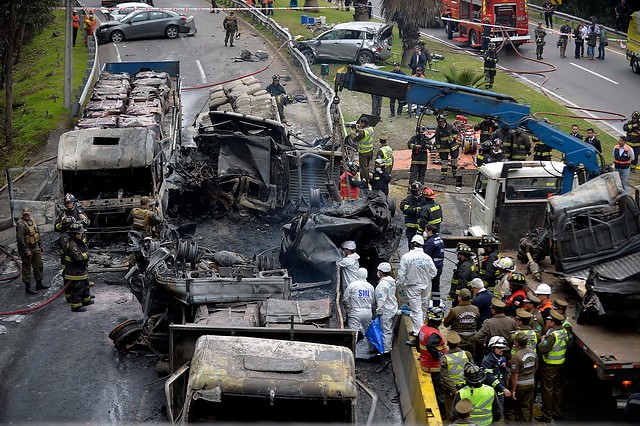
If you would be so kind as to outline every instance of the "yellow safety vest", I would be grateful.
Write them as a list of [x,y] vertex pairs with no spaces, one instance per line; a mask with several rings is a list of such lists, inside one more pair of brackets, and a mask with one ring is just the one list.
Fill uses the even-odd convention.
[[[536,334],[535,330],[531,329],[526,329],[524,330],[519,330],[514,333],[518,333],[520,332],[524,333],[527,337],[528,341],[527,346],[528,347],[535,351],[537,346],[538,340],[537,334]],[[515,347],[514,346],[511,350],[511,354],[514,355],[517,351]]]
[[548,353],[543,354],[543,361],[548,364],[559,365],[563,364],[565,361],[565,355],[567,347],[568,339],[567,333],[565,329],[556,329],[551,333],[555,336],[555,340],[554,344]]
[[464,350],[460,350],[459,352],[449,353],[445,354],[445,358],[447,363],[447,370],[449,378],[453,381],[456,386],[465,384],[464,369],[464,365],[472,360],[469,360]]
[[373,145],[373,129],[370,127],[366,127],[363,131],[365,135],[363,139],[358,142],[357,149],[358,153],[367,153],[373,151],[374,146]]
[[380,152],[382,152],[382,158],[387,169],[387,170],[391,170],[391,169],[393,165],[393,151],[391,147],[389,146],[381,146],[380,148]]
[[483,384],[480,388],[471,388],[467,385],[459,391],[460,399],[469,399],[473,406],[470,417],[471,421],[480,426],[489,426],[493,421],[492,407],[495,397],[495,392],[492,387]]

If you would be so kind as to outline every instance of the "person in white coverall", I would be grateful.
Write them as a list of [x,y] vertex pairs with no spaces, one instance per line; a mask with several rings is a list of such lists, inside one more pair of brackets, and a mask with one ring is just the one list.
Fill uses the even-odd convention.
[[348,325],[350,329],[360,331],[364,336],[373,319],[373,306],[375,303],[375,295],[373,286],[367,281],[368,273],[365,268],[359,268],[357,272],[358,279],[350,283],[345,290],[343,297],[343,301],[345,305],[348,318]]
[[340,259],[337,263],[340,268],[341,276],[341,290],[344,291],[351,282],[357,280],[357,272],[359,268],[359,262],[360,256],[355,252],[356,248],[356,243],[351,240],[342,242],[341,246],[344,256],[341,260]]
[[380,322],[384,343],[384,353],[390,353],[392,348],[393,332],[393,326],[394,318],[397,314],[399,308],[396,293],[396,283],[394,279],[391,275],[392,268],[388,262],[383,262],[378,265],[377,274],[380,279],[375,289],[376,304],[377,306],[376,315],[380,317]]
[[437,275],[437,270],[433,261],[430,256],[423,252],[424,238],[419,235],[415,235],[411,241],[411,245],[412,249],[401,257],[397,279],[397,285],[405,291],[411,311],[410,316],[412,324],[411,336],[418,336],[420,329],[424,323],[424,315],[427,311],[430,296],[431,280]]

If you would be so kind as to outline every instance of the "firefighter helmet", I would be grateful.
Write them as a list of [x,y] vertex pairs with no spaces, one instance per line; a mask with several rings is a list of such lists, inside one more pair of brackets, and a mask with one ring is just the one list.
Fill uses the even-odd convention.
[[489,341],[488,347],[491,349],[496,348],[500,348],[504,349],[508,347],[507,343],[505,338],[501,336],[493,336]]
[[473,252],[470,246],[466,244],[462,243],[459,243],[456,249],[456,253],[459,254],[466,254],[471,255]]
[[439,307],[435,306],[428,309],[427,318],[429,322],[441,322],[444,318],[444,310]]
[[437,115],[436,120],[438,122],[446,122],[446,115],[441,113]]
[[280,78],[280,75],[276,74],[272,76],[272,80],[276,81],[277,79],[279,82]]
[[422,185],[421,183],[416,181],[411,184],[410,189],[412,195],[417,196],[419,195],[421,190],[422,190]]
[[488,45],[489,50],[494,50],[496,47],[495,43],[491,42]]
[[472,384],[481,384],[485,379],[486,375],[483,369],[477,365],[472,363],[467,363],[464,367],[464,375],[467,383]]
[[384,166],[385,164],[385,163],[384,159],[380,158],[379,158],[375,160],[375,164],[378,166]]
[[515,265],[513,261],[510,257],[503,257],[501,258],[496,260],[493,264],[494,267],[505,271],[514,271],[515,269]]
[[347,165],[347,169],[352,172],[356,172],[355,173],[359,172],[360,168],[360,166],[354,162],[349,162]]
[[499,241],[492,235],[483,235],[481,238],[479,245],[482,246],[491,246],[498,245]]
[[524,275],[520,273],[513,273],[509,280],[509,283],[512,284],[520,286],[525,286],[527,285],[526,280]]
[[640,117],[640,113],[639,111],[635,111],[631,114],[631,118],[634,119],[639,119]]
[[71,224],[69,228],[70,233],[84,233],[85,231],[85,230],[80,222],[76,222],[72,224]]
[[77,200],[72,194],[68,193],[66,194],[65,194],[63,202],[64,204],[71,203],[76,203],[77,201]]
[[428,187],[425,187],[422,192],[423,197],[424,197],[428,199],[434,199],[436,196],[436,194],[434,190]]

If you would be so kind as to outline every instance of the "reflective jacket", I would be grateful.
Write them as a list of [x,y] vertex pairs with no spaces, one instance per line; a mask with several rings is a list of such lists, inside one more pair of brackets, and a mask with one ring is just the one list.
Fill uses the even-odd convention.
[[471,421],[480,426],[487,426],[493,423],[493,414],[492,409],[496,395],[494,389],[487,385],[483,385],[477,388],[471,388],[468,386],[463,387],[459,392],[460,399],[469,399],[473,406],[470,417]]
[[89,262],[88,248],[85,242],[72,237],[67,244],[65,251],[65,258],[64,279],[73,281],[86,280],[88,277],[87,273],[88,269],[88,260]]
[[441,370],[440,368],[442,385],[450,394],[455,395],[458,389],[462,388],[465,384],[464,369],[464,365],[468,362],[473,362],[473,357],[467,352],[457,347],[448,351],[441,359]]
[[438,149],[440,153],[448,153],[457,150],[459,146],[457,142],[458,138],[458,131],[454,129],[451,124],[447,123],[444,127],[438,125],[436,129],[435,135],[435,139]]
[[497,248],[486,254],[485,255],[480,265],[480,267],[477,276],[478,278],[482,279],[486,289],[491,293],[493,293],[495,287],[496,277],[496,269],[493,263],[501,257]]
[[385,167],[387,171],[391,171],[393,167],[394,158],[393,155],[393,151],[391,147],[387,145],[382,145],[379,150],[377,158],[382,158],[384,162]]
[[515,138],[515,142],[509,157],[511,160],[520,161],[524,161],[529,154],[531,147],[531,142],[529,136],[524,132],[517,132]]
[[627,144],[633,147],[640,147],[640,121],[635,121],[631,120],[623,125],[623,130],[627,132],[626,137],[627,135]]
[[473,130],[480,131],[480,141],[481,143],[491,139],[491,137],[494,131],[499,128],[498,124],[494,120],[490,119],[485,119],[481,121],[475,126]]
[[620,146],[619,144],[614,147],[613,151],[615,167],[617,169],[625,169],[629,168],[632,160],[634,156],[629,145],[626,144],[621,155],[620,152]]
[[386,168],[381,168],[379,172],[377,166],[373,172],[372,178],[370,180],[371,190],[377,190],[381,191],[386,195],[388,195],[389,189],[389,184],[391,180],[391,176]]
[[483,358],[481,365],[486,374],[485,382],[484,383],[493,387],[498,395],[502,395],[506,387],[506,382],[508,374],[508,366],[506,358],[503,356],[498,356],[493,352],[491,352]]
[[442,221],[442,210],[441,205],[433,200],[427,199],[425,203],[422,207],[420,214],[420,220],[419,231],[426,229],[427,225],[433,225],[437,227],[436,232],[439,232]]
[[484,55],[484,67],[485,71],[495,71],[496,69],[496,64],[498,61],[497,52],[495,51],[487,51]]
[[[462,288],[466,288],[471,291],[470,283],[474,276],[475,265],[474,267],[473,262],[470,258],[465,258],[457,264],[452,276],[450,293],[453,299],[457,301],[457,296]],[[456,294],[454,299],[453,294]]]
[[[73,222],[77,222],[82,224],[85,226],[89,226],[90,222],[82,210],[79,209],[77,205],[70,210],[63,208],[60,213],[56,219],[54,228],[57,232],[61,232],[67,230],[70,225],[63,223],[65,218],[69,217],[73,219]],[[84,218],[80,218],[81,214]]]
[[359,188],[356,184],[356,179],[354,175],[349,171],[345,171],[341,176],[340,183],[340,194],[343,200],[347,199],[351,200],[359,198]]
[[374,147],[373,140],[373,134],[374,132],[372,127],[367,127],[357,132],[362,132],[361,139],[357,139],[357,149],[358,153],[362,154],[363,153],[367,153],[373,151]]
[[419,229],[420,223],[421,211],[423,206],[426,202],[426,199],[420,195],[416,196],[412,195],[408,195],[400,204],[400,209],[405,216],[405,227],[415,229]]
[[[424,371],[431,373],[438,373],[440,370],[440,358],[445,354],[444,340],[439,331],[435,328],[425,324],[421,328],[418,337],[420,357],[420,363]],[[429,342],[429,336],[436,335],[439,339],[438,343],[432,344],[437,340],[433,337],[432,342]]]
[[535,351],[538,343],[538,335],[534,330],[527,326],[527,328],[522,328],[513,332],[510,338],[510,342],[512,343],[511,355],[515,354],[517,350],[513,344],[515,337],[516,333],[524,333],[527,337],[528,340],[527,347]]
[[[542,357],[543,361],[547,364],[555,365],[559,365],[564,364],[568,340],[567,331],[563,328],[558,328],[560,329],[555,329],[550,333],[554,340],[552,345],[548,352],[543,353]],[[548,335],[545,339],[550,338]]]
[[428,143],[426,139],[423,135],[413,135],[407,142],[408,149],[412,150],[411,151],[411,165],[427,165],[427,150]]
[[552,157],[552,148],[542,142],[538,140],[535,142],[534,149],[533,160],[540,161],[551,161]]

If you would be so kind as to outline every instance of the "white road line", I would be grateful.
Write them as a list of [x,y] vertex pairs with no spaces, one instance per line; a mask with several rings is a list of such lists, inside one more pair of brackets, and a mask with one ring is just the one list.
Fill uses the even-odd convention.
[[583,67],[572,62],[570,62],[571,65],[578,68],[583,70],[594,75],[612,83],[616,85],[620,84],[619,83],[604,76],[600,74]]
[[196,63],[198,67],[202,81],[205,84],[207,84],[207,81],[204,69],[203,68],[200,61],[196,59]]
[[117,62],[122,62],[121,56],[118,48],[118,44],[116,43],[112,43],[113,47],[114,46],[116,54]]

